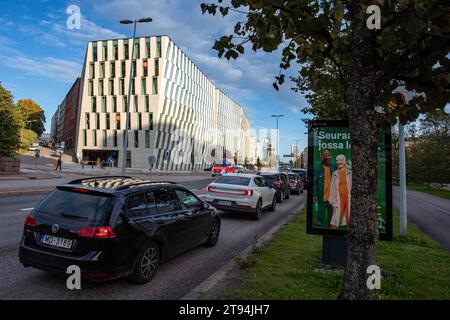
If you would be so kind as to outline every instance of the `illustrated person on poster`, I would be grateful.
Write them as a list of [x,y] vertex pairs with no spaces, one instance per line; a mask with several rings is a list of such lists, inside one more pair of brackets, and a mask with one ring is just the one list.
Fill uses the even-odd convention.
[[341,154],[336,157],[337,165],[338,169],[332,173],[329,201],[333,208],[333,213],[329,228],[336,229],[342,226],[348,226],[350,221],[350,205],[352,181],[352,171],[347,166],[347,161],[345,156]]
[[317,227],[325,228],[329,225],[332,213],[332,207],[329,202],[329,198],[331,189],[331,180],[332,172],[336,171],[336,166],[331,161],[331,152],[327,149],[322,149],[320,153],[322,162],[314,168],[314,185],[316,186],[314,189],[314,195],[313,200],[317,211],[316,221],[314,222]]

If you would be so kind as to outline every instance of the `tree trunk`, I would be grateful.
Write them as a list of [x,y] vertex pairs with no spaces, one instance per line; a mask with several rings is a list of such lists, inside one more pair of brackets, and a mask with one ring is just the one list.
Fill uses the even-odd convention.
[[372,295],[367,286],[367,267],[375,264],[376,256],[376,242],[378,238],[378,232],[376,220],[376,212],[377,200],[376,196],[377,172],[377,127],[375,109],[375,100],[378,93],[376,76],[374,30],[369,30],[366,25],[367,16],[364,9],[361,5],[371,1],[353,1],[352,13],[353,17],[353,26],[351,42],[352,75],[351,82],[352,89],[349,99],[349,128],[351,139],[353,182],[351,193],[351,215],[348,239],[347,261],[344,276],[344,285],[340,295],[341,299],[371,299]]

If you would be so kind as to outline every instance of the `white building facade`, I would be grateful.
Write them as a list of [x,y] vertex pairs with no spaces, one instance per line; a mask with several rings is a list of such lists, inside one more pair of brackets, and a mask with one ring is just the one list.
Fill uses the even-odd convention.
[[115,166],[121,166],[126,116],[128,87],[131,66],[133,62],[132,91],[130,102],[130,122],[128,126],[128,144],[127,167],[140,168],[148,168],[148,156],[156,157],[155,169],[177,171],[202,170],[223,154],[237,158],[238,163],[243,163],[249,152],[248,136],[250,132],[250,123],[242,107],[219,90],[166,35],[136,38],[133,59],[131,59],[133,40],[124,39],[89,42],[82,75],[80,106],[77,122],[77,153],[83,161],[104,161],[112,155]]

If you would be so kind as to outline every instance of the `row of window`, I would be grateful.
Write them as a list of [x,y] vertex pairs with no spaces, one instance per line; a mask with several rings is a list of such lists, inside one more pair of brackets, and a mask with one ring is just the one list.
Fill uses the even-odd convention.
[[[97,98],[98,97],[95,96],[91,97],[91,112],[96,114],[97,110]],[[101,110],[102,114],[107,112],[106,96],[103,96],[99,97],[101,100]],[[117,112],[117,96],[112,96],[111,99],[111,108],[112,112]],[[126,95],[122,97],[122,111],[127,113],[128,109],[128,100]],[[138,96],[134,95],[132,101],[133,99],[134,112],[138,112],[139,110]],[[149,96],[145,96],[145,107],[144,111],[149,113],[150,109],[150,101]]]
[[[125,91],[125,79],[120,77],[119,82],[119,90],[118,95],[125,95],[129,90]],[[147,84],[146,77],[141,77],[141,95],[150,94],[147,89]],[[98,96],[105,96],[105,89],[104,80],[100,79],[98,81]],[[155,95],[158,94],[158,82],[157,77],[152,77],[152,89],[151,94]],[[109,88],[108,95],[115,95],[116,93],[113,79],[109,79]],[[94,96],[94,83],[92,79],[88,82],[88,92],[89,96]],[[136,94],[136,83],[137,79],[131,79],[131,94],[134,95]]]
[[[134,148],[140,148],[139,134],[139,130],[133,130]],[[108,143],[107,130],[105,129],[101,131],[102,147],[108,147]],[[145,148],[150,148],[150,130],[144,130],[144,140],[145,138],[144,144]],[[97,131],[101,130],[92,130],[92,146],[97,148],[98,144],[97,135],[98,137]],[[117,130],[113,130],[112,135],[112,147],[118,147],[117,138]],[[83,131],[83,146],[87,146],[88,131],[85,128]],[[127,148],[129,145],[127,142]]]
[[[125,77],[129,75],[126,72],[126,61],[111,61],[109,64],[109,78],[115,78],[116,76]],[[149,63],[148,59],[143,59],[142,68],[142,76],[148,76],[148,71]],[[99,67],[99,73],[98,78],[105,78],[106,74],[105,69],[105,62],[100,62]],[[95,63],[90,63],[89,68],[89,79],[93,79],[96,78],[95,69]],[[159,58],[154,58],[154,76],[159,76]],[[132,68],[132,77],[137,77],[137,61],[133,59]],[[121,69],[120,76],[116,71],[116,64],[120,63]]]
[[[119,40],[113,40],[111,50],[109,50],[107,41],[97,42],[92,42],[92,54],[91,61],[98,61],[99,57],[98,52],[100,47],[102,48],[101,51],[100,61],[117,60],[119,59]],[[151,46],[150,37],[145,38],[145,43],[144,54],[146,58],[151,58]],[[134,55],[133,59],[139,59],[141,54],[140,49],[140,42],[138,38],[132,42],[134,42]],[[123,49],[125,60],[128,60],[130,56],[130,51],[129,42],[126,38],[123,42]],[[159,35],[156,39],[157,50],[156,55],[157,57],[161,57],[162,53],[161,44],[161,38]]]
[[[115,124],[114,128],[120,130],[121,128],[121,114],[116,112],[115,117]],[[104,128],[110,131],[111,127],[110,125],[111,123],[111,117],[110,113],[106,113],[105,118],[105,124]],[[137,130],[142,130],[142,113],[137,113],[136,126]],[[90,119],[91,113],[87,112],[85,114],[85,128],[89,130],[91,127],[91,123]],[[100,129],[100,113],[92,113],[95,120],[95,129]],[[149,125],[148,129],[153,131],[153,113],[148,113],[149,121]],[[130,121],[131,117],[129,117],[127,127],[129,131],[131,127]]]

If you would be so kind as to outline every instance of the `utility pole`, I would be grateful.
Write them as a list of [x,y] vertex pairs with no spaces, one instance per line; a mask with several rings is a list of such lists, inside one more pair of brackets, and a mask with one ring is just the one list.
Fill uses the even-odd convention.
[[407,233],[407,212],[406,189],[406,174],[405,151],[405,136],[404,127],[399,121],[399,177],[400,199],[400,234],[405,237]]

